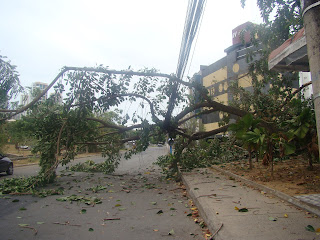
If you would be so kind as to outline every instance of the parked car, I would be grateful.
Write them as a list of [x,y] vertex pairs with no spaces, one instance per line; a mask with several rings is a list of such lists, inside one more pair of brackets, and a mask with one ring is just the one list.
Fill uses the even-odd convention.
[[8,157],[1,154],[0,155],[0,172],[5,172],[9,175],[12,175],[13,173],[13,163]]
[[22,146],[18,147],[21,149],[29,149],[29,146],[24,145]]

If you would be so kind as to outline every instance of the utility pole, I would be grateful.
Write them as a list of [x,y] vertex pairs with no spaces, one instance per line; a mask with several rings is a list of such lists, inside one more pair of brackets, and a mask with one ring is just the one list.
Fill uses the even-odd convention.
[[[313,97],[315,110],[317,129],[318,143],[320,143],[320,0],[301,0],[301,6],[306,38],[307,44],[307,50],[312,81],[313,91]],[[320,151],[320,144],[319,145],[319,153]]]

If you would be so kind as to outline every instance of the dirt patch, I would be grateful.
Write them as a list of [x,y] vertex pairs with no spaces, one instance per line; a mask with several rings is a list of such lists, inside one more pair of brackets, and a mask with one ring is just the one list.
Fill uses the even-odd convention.
[[18,156],[25,157],[31,155],[32,155],[31,150],[29,149],[19,149],[21,148],[16,149],[15,147],[16,146],[12,144],[8,144],[3,147],[3,152],[6,154],[13,154]]
[[309,170],[307,160],[302,157],[296,157],[286,160],[276,161],[274,165],[274,175],[272,179],[271,174],[271,166],[264,166],[259,162],[254,164],[254,168],[251,170],[249,170],[248,160],[244,161],[228,163],[219,165],[218,167],[253,181],[271,188],[282,192],[292,196],[296,195],[307,194],[320,194],[320,163],[314,164],[313,172]]
[[[23,157],[23,159],[12,159],[15,167],[17,166],[33,164],[38,164],[40,160],[40,157],[32,156],[31,150],[29,149],[16,149],[14,145],[12,144],[6,144],[3,149],[5,154],[12,154],[18,157]],[[75,159],[76,158],[82,158],[94,156],[101,156],[101,153],[83,153],[76,155]]]

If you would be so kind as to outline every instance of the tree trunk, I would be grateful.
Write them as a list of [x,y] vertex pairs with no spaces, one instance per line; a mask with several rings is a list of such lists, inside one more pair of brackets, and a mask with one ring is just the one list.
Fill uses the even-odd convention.
[[248,147],[249,157],[249,168],[250,170],[253,169],[252,156],[252,152],[251,147]]
[[307,154],[308,155],[309,169],[311,172],[313,170],[313,166],[312,155],[309,151]]
[[315,116],[316,114],[317,129],[318,139],[320,139],[320,5],[316,5],[319,3],[319,0],[302,0],[301,2],[304,15],[303,16],[304,25],[307,44],[307,49],[310,69],[312,81],[314,98]]

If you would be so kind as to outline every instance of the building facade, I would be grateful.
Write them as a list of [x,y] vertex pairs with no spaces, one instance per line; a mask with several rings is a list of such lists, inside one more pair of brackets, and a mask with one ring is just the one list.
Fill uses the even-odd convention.
[[[250,44],[250,33],[246,29],[252,24],[250,21],[239,26],[232,30],[232,45],[225,50],[226,56],[208,66],[200,66],[200,71],[198,74],[202,80],[202,85],[208,89],[209,94],[214,100],[223,104],[228,105],[233,99],[233,95],[231,89],[228,87],[237,80],[238,87],[241,87],[248,91],[252,90],[252,82],[250,77],[248,74],[248,65],[246,57],[248,51],[254,52],[258,49]],[[206,114],[201,116],[202,123],[206,131],[210,131],[219,127],[219,122],[223,120],[224,116],[223,112],[213,112],[215,113]],[[236,119],[236,117],[231,115],[230,119]],[[269,86],[266,86],[265,91],[269,90]],[[297,85],[293,87],[298,87],[298,82],[293,85]]]

